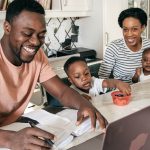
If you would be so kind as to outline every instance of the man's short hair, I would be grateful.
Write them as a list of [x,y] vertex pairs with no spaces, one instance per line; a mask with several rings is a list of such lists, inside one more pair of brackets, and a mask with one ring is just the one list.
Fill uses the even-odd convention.
[[145,25],[146,28],[147,24],[147,15],[145,11],[140,8],[129,8],[124,10],[120,13],[120,14],[118,18],[118,23],[121,28],[123,27],[123,23],[124,19],[125,19],[129,17],[131,17],[135,18],[139,20],[142,26]]
[[45,11],[41,4],[39,3],[35,0],[15,0],[11,2],[8,6],[8,7],[6,11],[6,21],[10,22],[9,23],[13,21],[14,17],[15,17],[21,13],[22,11],[26,10],[32,12],[34,12],[45,15]]
[[66,61],[64,65],[64,69],[66,73],[67,74],[68,74],[68,70],[70,66],[71,65],[76,62],[82,61],[86,63],[87,64],[86,60],[83,58],[78,56],[75,56],[71,57]]

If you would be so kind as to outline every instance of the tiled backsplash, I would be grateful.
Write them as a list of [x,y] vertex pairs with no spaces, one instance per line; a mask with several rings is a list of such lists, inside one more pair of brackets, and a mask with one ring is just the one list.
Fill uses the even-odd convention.
[[[56,53],[56,51],[61,51],[61,50],[66,48],[68,49],[77,47],[75,43],[78,41],[78,36],[79,26],[76,26],[76,20],[80,18],[52,18],[48,20],[47,21],[47,35],[46,35],[44,48],[49,56]],[[70,46],[67,46],[68,42],[69,41],[71,42]]]

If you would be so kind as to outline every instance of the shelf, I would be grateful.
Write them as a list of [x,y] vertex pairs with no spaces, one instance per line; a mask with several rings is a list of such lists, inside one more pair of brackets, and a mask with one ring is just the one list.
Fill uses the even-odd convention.
[[[46,16],[44,17],[49,18],[55,18],[70,17],[86,17],[90,16],[92,11],[67,11],[53,10],[45,10],[46,14]],[[5,19],[6,11],[0,11],[0,21],[3,21]]]
[[54,18],[58,17],[56,18],[69,17],[87,17],[91,15],[92,11],[67,11],[53,10],[45,10],[46,14],[46,18]]

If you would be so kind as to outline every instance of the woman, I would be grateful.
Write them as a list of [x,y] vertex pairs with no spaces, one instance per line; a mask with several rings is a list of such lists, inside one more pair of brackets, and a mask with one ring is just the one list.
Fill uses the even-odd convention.
[[147,15],[142,9],[138,8],[128,8],[120,13],[118,20],[119,25],[122,29],[123,33],[123,37],[122,39],[118,39],[110,43],[106,49],[105,55],[104,57],[104,61],[101,66],[99,72],[99,77],[102,78],[109,78],[112,72],[114,78],[117,79],[127,82],[131,84],[132,82],[132,77],[134,76],[136,68],[141,67],[141,63],[142,53],[145,48],[150,47],[150,42],[148,39],[141,37],[141,35],[147,25]]

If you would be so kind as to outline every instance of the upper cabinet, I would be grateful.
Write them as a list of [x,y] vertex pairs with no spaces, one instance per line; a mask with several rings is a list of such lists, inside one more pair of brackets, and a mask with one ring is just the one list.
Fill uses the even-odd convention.
[[[92,6],[93,0],[48,0],[46,1],[51,1],[51,9],[47,9],[45,10],[46,14],[46,18],[65,17],[86,17],[91,15],[92,10]],[[0,20],[4,20],[5,18],[6,11],[2,10],[0,12]]]
[[144,32],[143,31],[143,36],[148,37],[146,38],[150,38],[150,0],[128,0],[128,6],[131,7],[137,7],[141,8],[147,13],[148,19],[147,26]]
[[105,49],[110,42],[114,40],[122,37],[122,31],[118,24],[118,18],[121,11],[128,8],[128,1],[126,0],[103,0],[103,54],[105,53]]
[[90,16],[92,10],[93,0],[53,0],[52,3],[52,9],[51,11],[47,11],[47,17],[83,17]]
[[63,11],[89,11],[93,8],[91,7],[92,5],[92,1],[90,0],[61,0],[62,8]]

